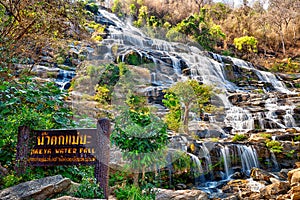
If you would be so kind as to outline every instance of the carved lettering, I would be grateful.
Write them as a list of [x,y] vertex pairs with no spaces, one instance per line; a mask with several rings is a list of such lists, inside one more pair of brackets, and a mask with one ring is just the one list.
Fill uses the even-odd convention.
[[65,137],[63,136],[59,136],[58,139],[58,145],[64,145],[65,143]]

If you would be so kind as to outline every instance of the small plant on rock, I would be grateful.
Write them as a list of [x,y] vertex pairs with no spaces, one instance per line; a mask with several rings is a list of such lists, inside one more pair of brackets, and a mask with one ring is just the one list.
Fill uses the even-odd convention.
[[271,152],[277,153],[281,153],[283,149],[283,146],[280,145],[282,144],[278,141],[273,140],[266,142],[266,146],[270,149]]
[[235,142],[239,141],[243,141],[247,139],[247,136],[243,134],[237,134],[233,137],[232,141]]

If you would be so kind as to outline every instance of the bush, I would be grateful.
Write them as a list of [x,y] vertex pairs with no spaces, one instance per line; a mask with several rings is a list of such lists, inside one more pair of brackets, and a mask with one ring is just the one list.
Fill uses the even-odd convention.
[[281,153],[283,149],[283,146],[280,145],[282,144],[278,141],[273,140],[266,142],[266,145],[270,150],[271,151],[275,153]]
[[257,42],[258,42],[256,38],[252,36],[242,36],[244,37],[236,38],[234,40],[234,44],[235,46],[239,51],[252,52],[256,53],[257,51]]
[[101,188],[100,190],[99,184],[96,183],[96,179],[94,178],[83,178],[83,179],[80,185],[74,195],[75,197],[84,198],[104,198],[103,192]]
[[233,138],[232,140],[233,142],[246,140],[247,138],[247,136],[243,134],[236,134]]
[[115,191],[117,199],[120,200],[155,200],[155,194],[154,192],[148,193],[143,193],[142,189],[136,186],[132,185],[128,186],[127,184],[125,187],[119,188]]

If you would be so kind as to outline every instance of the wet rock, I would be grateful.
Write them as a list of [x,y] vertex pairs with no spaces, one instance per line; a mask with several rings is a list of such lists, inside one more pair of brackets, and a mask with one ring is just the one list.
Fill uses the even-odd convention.
[[206,193],[200,190],[177,190],[173,191],[173,190],[162,189],[158,189],[158,193],[156,195],[156,200],[194,200],[208,200],[208,197]]
[[259,181],[266,181],[267,183],[271,183],[271,182],[270,178],[277,179],[275,176],[264,170],[257,168],[252,168],[251,172],[250,177],[254,179],[252,180]]
[[9,188],[3,189],[5,190],[0,191],[0,199],[3,200],[22,200],[26,199],[43,200],[48,199],[56,195],[69,189],[71,183],[70,179],[66,178],[64,178],[60,175],[55,175],[57,176],[53,176],[31,181],[25,182]]
[[223,138],[224,136],[225,135],[221,132],[217,130],[211,130],[205,129],[207,130],[199,131],[197,132],[197,136],[200,138]]
[[236,173],[232,174],[230,178],[235,179],[242,179],[246,178],[246,175],[244,173],[238,172],[234,172]]

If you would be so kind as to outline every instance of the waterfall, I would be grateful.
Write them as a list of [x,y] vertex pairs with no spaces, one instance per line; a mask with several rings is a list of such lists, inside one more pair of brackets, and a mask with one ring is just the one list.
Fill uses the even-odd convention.
[[241,131],[245,132],[249,130],[253,130],[254,128],[254,119],[249,111],[240,107],[239,107],[233,106],[235,107],[231,107],[228,111],[227,109],[227,114],[224,122],[225,122],[226,125],[229,126],[233,127],[235,131]]
[[205,181],[204,173],[201,163],[199,159],[196,155],[190,153],[186,153],[191,157],[192,163],[192,171],[194,175],[195,179],[195,184],[198,185],[200,183]]
[[240,145],[236,145],[238,154],[241,159],[242,165],[242,171],[249,174],[251,169],[254,167],[258,168],[259,166],[259,164],[256,151],[252,146]]
[[221,150],[221,157],[220,157],[222,162],[224,163],[224,168],[226,176],[222,179],[227,179],[232,174],[231,165],[230,155],[228,146],[222,146],[220,150]]

